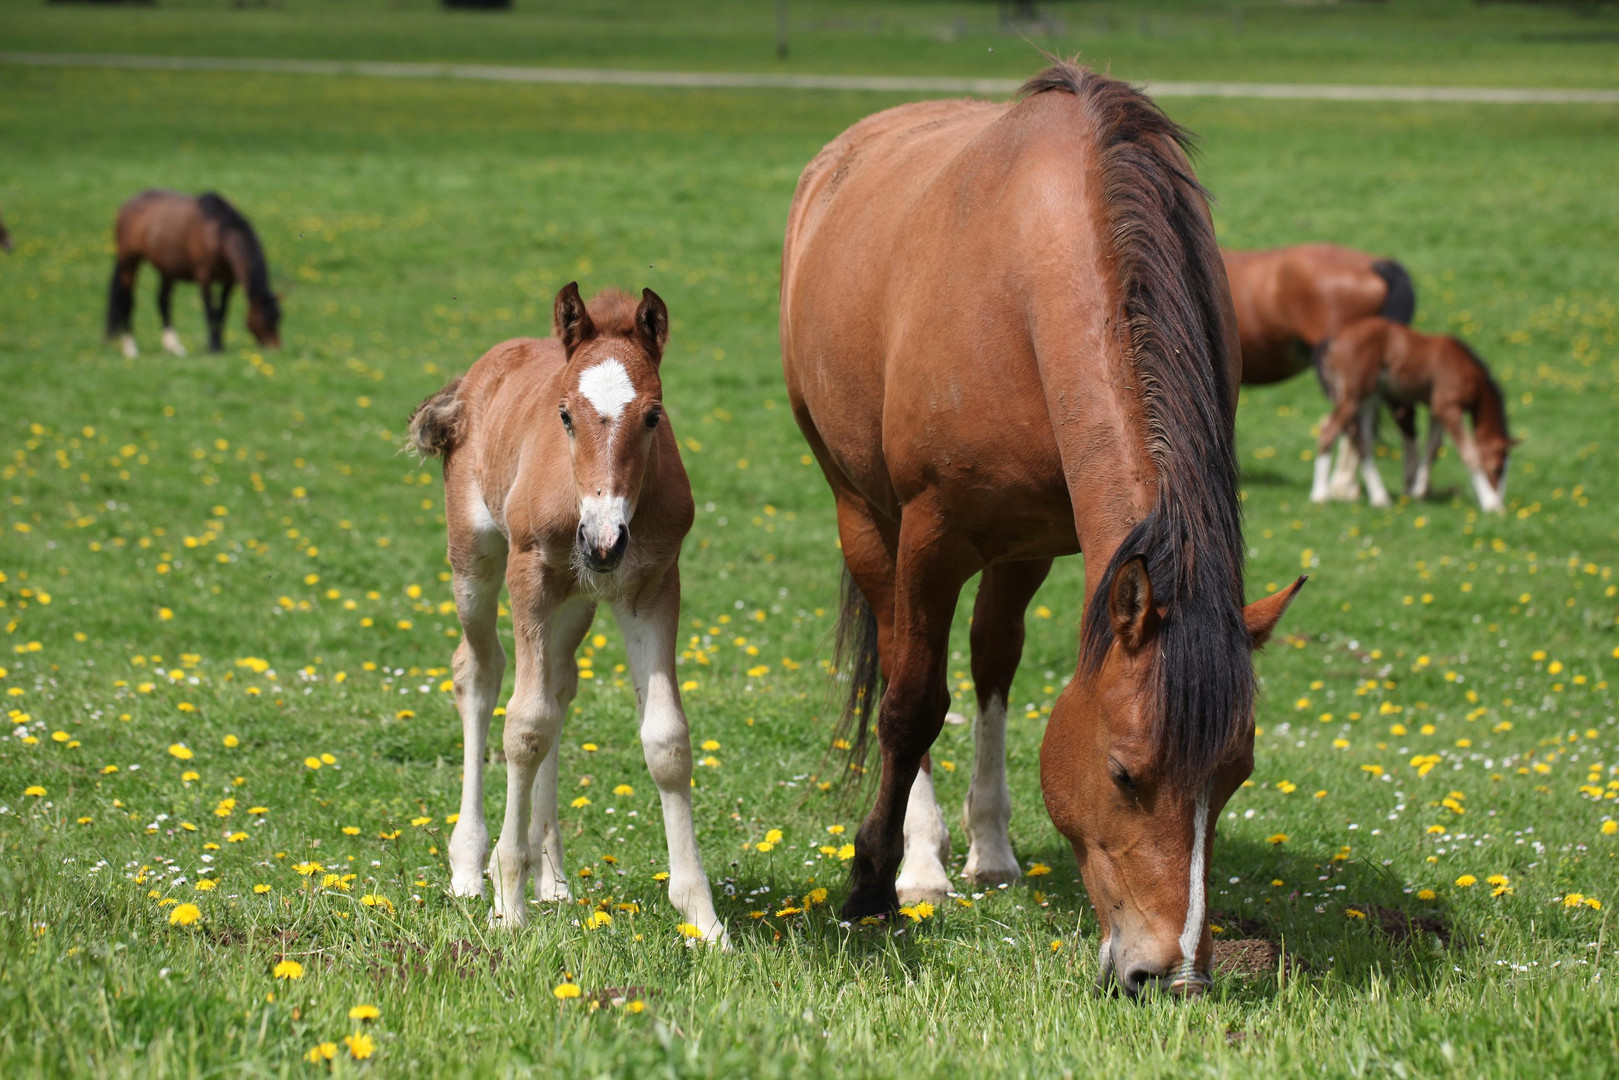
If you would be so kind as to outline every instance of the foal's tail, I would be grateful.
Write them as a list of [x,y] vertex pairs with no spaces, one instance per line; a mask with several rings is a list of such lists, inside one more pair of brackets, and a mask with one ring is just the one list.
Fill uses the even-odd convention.
[[871,715],[880,698],[881,670],[878,649],[878,631],[876,617],[846,566],[842,578],[839,617],[835,628],[834,670],[840,679],[847,675],[849,685],[840,718],[836,726],[834,747],[846,749],[849,759],[844,782],[857,787],[864,774],[869,745]]
[[109,290],[105,334],[108,340],[130,332],[134,301],[134,295],[131,283],[133,273],[127,275],[130,280],[126,280],[126,266],[121,257],[115,264]]
[[461,442],[465,433],[464,408],[458,392],[461,381],[459,376],[422,402],[411,415],[408,425],[408,445],[423,457],[447,457]]
[[1370,269],[1385,281],[1388,291],[1379,313],[1383,317],[1407,326],[1411,324],[1415,312],[1416,298],[1412,278],[1400,262],[1385,259],[1374,262]]

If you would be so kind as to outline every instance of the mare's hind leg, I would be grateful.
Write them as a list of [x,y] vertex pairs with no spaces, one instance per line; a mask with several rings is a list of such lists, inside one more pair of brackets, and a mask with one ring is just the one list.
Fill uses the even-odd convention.
[[463,634],[452,661],[455,699],[463,730],[463,777],[459,815],[448,846],[454,896],[481,896],[489,843],[484,807],[483,767],[489,724],[500,690],[507,660],[497,632],[498,603],[506,563],[507,543],[485,511],[480,515],[468,513],[467,500],[480,498],[475,490],[462,494],[455,484],[454,465],[446,483],[446,508],[449,521],[481,520],[489,523],[486,528],[451,532],[450,556],[453,570],[453,590]]
[[678,563],[668,567],[654,593],[621,599],[614,606],[614,614],[623,634],[640,713],[639,732],[648,771],[660,794],[670,869],[667,895],[686,923],[697,928],[703,939],[728,948],[728,936],[714,909],[710,885],[698,849],[691,800],[692,756],[688,723],[682,707],[675,664],[680,605],[680,583]]
[[849,896],[841,910],[845,920],[892,912],[898,905],[895,877],[904,852],[903,826],[908,801],[924,757],[941,728],[950,701],[946,680],[949,629],[960,588],[982,566],[975,548],[948,534],[939,515],[919,500],[906,507],[900,531],[893,597],[893,621],[887,658],[889,681],[878,711],[877,735],[883,763],[874,803],[856,837]]
[[546,566],[538,552],[530,551],[511,555],[506,574],[513,615],[516,652],[516,684],[507,708],[503,738],[507,764],[507,801],[500,835],[490,860],[489,872],[494,888],[492,916],[508,929],[527,925],[526,883],[537,856],[530,842],[535,782],[547,757],[554,751],[566,713],[577,689],[577,668],[573,657],[594,616],[594,605],[579,595],[571,595],[572,581],[568,574]]
[[1012,803],[1006,778],[1005,732],[1010,688],[1022,654],[1025,637],[1024,614],[1028,604],[1051,569],[1052,561],[1046,559],[995,564],[985,569],[976,599],[970,636],[972,669],[978,708],[974,731],[976,745],[972,780],[963,810],[963,821],[971,844],[964,872],[966,879],[981,884],[998,884],[1018,879],[1021,871],[1008,837]]
[[1332,496],[1330,477],[1332,466],[1332,449],[1334,444],[1350,425],[1354,418],[1357,406],[1357,402],[1341,400],[1334,404],[1333,410],[1324,421],[1318,440],[1317,454],[1314,467],[1314,477],[1310,499],[1314,503],[1326,503]]
[[1381,508],[1391,506],[1391,500],[1378,471],[1375,458],[1375,432],[1379,403],[1377,397],[1370,397],[1361,405],[1355,435],[1358,439],[1361,470],[1369,501],[1372,506]]
[[205,277],[197,279],[204,309],[208,335],[208,351],[215,353],[223,351],[223,331],[224,313],[223,300],[216,304],[214,297],[213,283],[211,279]]
[[158,302],[162,325],[162,344],[164,349],[174,355],[182,357],[186,356],[186,351],[172,325],[172,301],[175,279],[165,274],[161,279],[158,296]]

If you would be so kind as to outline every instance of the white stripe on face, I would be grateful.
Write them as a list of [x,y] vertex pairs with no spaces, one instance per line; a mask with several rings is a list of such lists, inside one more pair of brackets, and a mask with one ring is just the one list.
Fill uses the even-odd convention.
[[635,398],[635,389],[624,366],[615,358],[609,358],[585,371],[580,377],[578,387],[581,394],[596,410],[601,417],[610,422],[617,420],[622,411]]
[[1199,797],[1194,812],[1194,838],[1189,879],[1189,896],[1186,922],[1179,942],[1185,964],[1190,965],[1195,962],[1195,954],[1201,939],[1205,915],[1206,861],[1206,837],[1208,814],[1208,792],[1206,788]]

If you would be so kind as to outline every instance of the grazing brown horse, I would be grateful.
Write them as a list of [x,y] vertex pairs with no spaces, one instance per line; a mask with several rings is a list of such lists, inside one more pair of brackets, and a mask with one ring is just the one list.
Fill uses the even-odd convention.
[[1286,380],[1311,367],[1315,348],[1349,323],[1375,314],[1408,325],[1414,315],[1416,299],[1410,276],[1400,263],[1336,245],[1313,244],[1257,251],[1222,249],[1241,345],[1243,383],[1266,384]]
[[245,287],[249,305],[247,326],[261,346],[279,347],[280,302],[270,287],[269,271],[259,239],[246,219],[226,200],[212,192],[193,197],[170,191],[150,190],[133,197],[121,207],[115,227],[117,254],[110,289],[106,328],[107,339],[120,338],[125,355],[132,359],[139,354],[132,331],[135,277],[142,259],[150,261],[160,274],[159,307],[163,325],[163,347],[172,353],[183,356],[186,352],[172,325],[172,289],[177,280],[194,280],[200,287],[208,326],[210,351],[222,352],[224,322],[232,289],[239,283]]
[[10,234],[1,220],[0,223],[0,249],[8,252],[13,250],[13,241]]
[[[609,289],[586,307],[572,282],[555,298],[553,338],[513,340],[493,348],[466,373],[420,405],[410,422],[410,438],[418,452],[443,457],[449,559],[463,638],[453,657],[454,691],[463,729],[464,769],[460,813],[449,844],[453,892],[481,896],[486,858],[494,889],[493,915],[508,927],[526,924],[525,884],[533,871],[537,900],[568,899],[557,807],[559,734],[579,682],[574,656],[602,601],[611,606],[624,635],[640,713],[640,737],[647,765],[661,796],[671,867],[668,897],[689,924],[708,940],[726,943],[697,849],[690,797],[692,758],[675,668],[680,596],[678,553],[695,516],[690,488],[661,400],[660,365],[668,335],[667,308],[650,289],[637,301]],[[503,742],[508,771],[505,819],[491,860],[484,818],[482,775],[488,728],[506,663],[495,625],[502,582],[509,591],[517,659],[515,689],[507,706]]]
[[[1394,406],[1403,437],[1405,492],[1414,498],[1425,498],[1429,491],[1432,465],[1447,430],[1456,445],[1482,509],[1502,513],[1509,453],[1518,442],[1508,432],[1503,393],[1482,360],[1459,338],[1421,333],[1387,319],[1372,317],[1349,325],[1322,348],[1318,367],[1322,384],[1333,404],[1319,437],[1311,500],[1323,503],[1334,496],[1329,463],[1333,443],[1347,433],[1364,477],[1370,502],[1375,506],[1389,506],[1390,498],[1378,474],[1373,453],[1379,400]],[[1426,449],[1419,456],[1414,412],[1418,404],[1431,410]],[[1464,422],[1464,415],[1472,417],[1472,431]],[[1348,499],[1359,495],[1351,485]]]
[[1011,105],[961,100],[909,104],[864,119],[828,145],[802,173],[790,212],[784,249],[781,332],[791,407],[834,493],[847,573],[843,625],[853,630],[851,700],[860,748],[866,740],[866,714],[885,680],[875,723],[882,767],[873,806],[858,832],[844,917],[883,915],[904,899],[938,898],[951,887],[940,858],[949,845],[925,761],[947,712],[948,632],[961,587],[981,571],[970,642],[978,697],[977,760],[965,811],[969,877],[1000,881],[1020,874],[1005,831],[1011,808],[1004,775],[1005,706],[1022,649],[1024,610],[1057,555],[1085,552],[1085,610],[1078,672],[1059,696],[1042,744],[1041,779],[1049,815],[1072,845],[1101,926],[1101,977],[1133,995],[1152,985],[1195,993],[1207,985],[1211,946],[1205,892],[1214,819],[1253,766],[1254,649],[1266,639],[1299,585],[1246,607],[1233,425],[1239,375],[1233,318],[1205,199],[1182,150],[1185,134],[1137,90],[1079,67],[1060,63],[1029,82]]

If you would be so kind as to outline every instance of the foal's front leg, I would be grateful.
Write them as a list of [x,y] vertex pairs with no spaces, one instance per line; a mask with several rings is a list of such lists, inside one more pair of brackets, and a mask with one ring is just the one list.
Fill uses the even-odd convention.
[[1377,399],[1373,397],[1363,404],[1359,412],[1357,430],[1361,469],[1370,504],[1375,507],[1385,508],[1391,505],[1391,500],[1376,465],[1375,450],[1375,429],[1378,406]]
[[494,888],[492,917],[508,928],[521,927],[529,921],[524,890],[539,853],[531,846],[533,803],[536,780],[548,756],[554,753],[562,725],[578,684],[574,654],[594,615],[594,606],[579,596],[569,596],[571,581],[545,567],[537,553],[512,558],[507,577],[514,615],[517,681],[507,709],[503,739],[507,763],[507,801],[500,836],[490,860],[489,872]]
[[625,638],[630,669],[640,709],[640,736],[649,772],[660,794],[670,862],[669,899],[687,923],[698,928],[704,939],[728,947],[728,936],[714,909],[711,891],[698,848],[691,802],[692,758],[688,725],[681,702],[675,668],[675,650],[680,601],[678,565],[669,568],[653,597],[637,596],[614,603],[615,614]]

